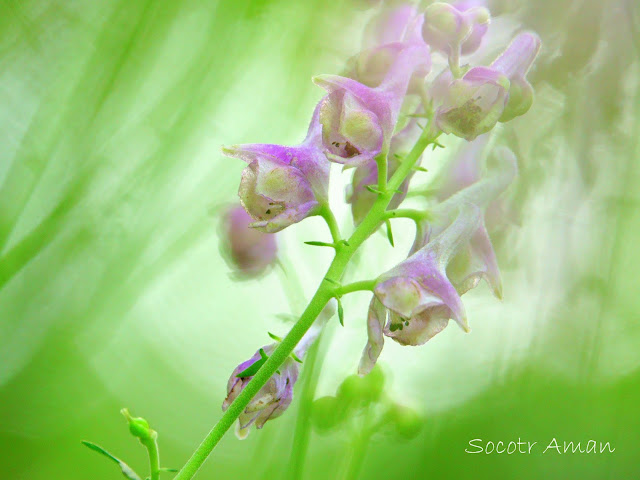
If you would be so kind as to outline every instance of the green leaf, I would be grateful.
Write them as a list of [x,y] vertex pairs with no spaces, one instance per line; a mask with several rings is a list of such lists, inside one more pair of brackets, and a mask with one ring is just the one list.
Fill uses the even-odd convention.
[[119,459],[103,448],[98,445],[91,442],[85,441],[80,442],[90,449],[97,452],[118,464],[124,476],[130,480],[142,480],[126,463]]
[[178,469],[162,467],[162,468],[159,469],[160,472],[169,472],[174,473],[179,471]]
[[367,186],[365,188],[369,191],[376,194],[384,194],[376,187],[378,186],[370,185],[365,185]]
[[417,166],[412,167],[413,170],[423,172],[429,172],[427,171],[429,170],[424,167],[416,165]]
[[303,360],[298,357],[293,351],[290,356],[297,362],[302,364],[303,362]]
[[305,241],[304,243],[311,246],[315,246],[328,247],[335,248],[335,245],[332,243],[323,242],[319,241]]
[[387,237],[392,247],[395,247],[394,242],[393,234],[392,232],[391,223],[388,218],[387,220],[386,218],[385,223],[387,231]]
[[282,337],[280,337],[270,332],[267,332],[270,338],[271,338],[276,341],[280,342],[282,341]]
[[337,306],[338,314],[339,321],[342,326],[344,326],[344,310],[340,298],[336,298],[337,302]]
[[259,351],[261,359],[257,361],[253,364],[243,371],[236,375],[237,378],[243,378],[250,377],[256,374],[263,364],[267,361],[268,357],[262,348]]

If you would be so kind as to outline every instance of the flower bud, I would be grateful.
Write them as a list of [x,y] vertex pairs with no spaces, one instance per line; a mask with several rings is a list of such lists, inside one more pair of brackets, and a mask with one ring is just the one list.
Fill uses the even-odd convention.
[[139,439],[143,443],[155,439],[158,433],[151,429],[148,422],[144,418],[138,417],[132,417],[128,409],[124,408],[120,411],[127,420],[129,425],[129,429],[131,434]]
[[312,407],[311,420],[315,429],[322,434],[330,432],[332,430],[344,420],[346,411],[345,406],[338,398],[331,396],[327,396],[314,400]]
[[409,407],[395,404],[391,407],[387,413],[387,417],[392,423],[399,439],[404,440],[410,440],[416,437],[422,429],[424,424],[424,418],[415,410]]
[[463,3],[457,6],[440,2],[436,2],[428,6],[424,14],[424,22],[422,28],[422,35],[426,43],[447,55],[452,55],[458,51],[463,54],[471,54],[479,48],[481,41],[487,30],[490,19],[490,15],[487,9],[482,7],[467,8]]
[[247,278],[255,277],[261,274],[277,260],[277,245],[275,235],[264,233],[249,226],[253,223],[253,218],[239,204],[230,208],[225,212],[221,226],[220,245],[223,256],[229,265],[240,277]]

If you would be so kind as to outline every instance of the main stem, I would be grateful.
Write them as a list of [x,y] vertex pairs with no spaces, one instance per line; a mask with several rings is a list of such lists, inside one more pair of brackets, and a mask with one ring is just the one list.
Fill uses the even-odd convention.
[[243,411],[252,399],[286,360],[327,303],[334,296],[335,285],[341,278],[351,258],[364,241],[380,227],[384,220],[386,209],[393,195],[412,168],[424,150],[438,136],[429,134],[426,128],[422,135],[387,184],[385,192],[380,194],[367,215],[343,247],[337,250],[334,258],[317,290],[298,321],[225,412],[177,475],[173,480],[188,480],[192,478],[227,431]]
[[149,460],[150,468],[150,476],[151,480],[159,480],[160,476],[160,471],[159,452],[157,444],[157,437],[153,436],[155,437],[148,439],[144,442],[144,446],[147,448]]

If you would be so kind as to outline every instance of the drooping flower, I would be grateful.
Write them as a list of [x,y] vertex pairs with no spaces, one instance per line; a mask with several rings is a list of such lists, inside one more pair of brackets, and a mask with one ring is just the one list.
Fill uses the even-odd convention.
[[487,31],[490,19],[489,11],[477,2],[462,1],[452,4],[437,2],[432,4],[427,7],[424,14],[424,22],[422,26],[422,36],[427,44],[449,56],[460,54],[464,55],[472,53],[478,49],[484,36]]
[[350,167],[354,167],[366,164],[380,154],[388,152],[390,142],[409,83],[416,70],[428,68],[430,61],[428,48],[424,44],[389,44],[388,48],[394,51],[392,64],[381,83],[375,88],[369,87],[353,79],[332,75],[323,75],[314,78],[314,82],[330,93],[319,104],[320,111],[319,118],[322,125],[322,136],[326,155],[329,160]]
[[415,252],[448,227],[451,217],[462,205],[472,204],[480,208],[482,216],[477,228],[468,242],[463,245],[452,259],[447,271],[452,282],[461,295],[476,286],[484,277],[496,297],[502,298],[502,286],[496,257],[485,224],[484,216],[487,210],[512,182],[517,174],[517,163],[514,155],[507,147],[499,147],[493,151],[494,163],[485,176],[472,184],[458,191],[432,209],[430,222],[419,224],[414,244],[410,252]]
[[528,31],[517,36],[500,56],[488,67],[473,67],[458,79],[454,79],[449,70],[443,71],[435,81],[432,90],[432,95],[436,108],[436,123],[443,132],[450,133],[470,141],[492,129],[498,121],[505,122],[525,113],[531,106],[533,99],[533,90],[525,77],[539,51],[541,43],[538,36]]
[[[261,429],[267,421],[272,420],[282,415],[291,403],[293,396],[293,389],[299,374],[299,364],[297,360],[304,359],[307,351],[317,339],[325,324],[335,314],[335,301],[331,301],[322,311],[312,326],[302,338],[294,350],[295,359],[290,357],[285,361],[253,398],[238,417],[238,422],[236,426],[236,436],[241,439],[246,438],[250,431],[250,426],[255,425],[257,429]],[[278,343],[272,343],[261,348],[249,359],[239,364],[232,373],[227,384],[227,396],[222,405],[222,410],[226,411],[235,399],[242,391],[262,365],[277,347]]]
[[250,278],[258,276],[277,260],[277,244],[275,235],[265,233],[249,227],[254,219],[239,205],[234,205],[225,212],[221,223],[220,244],[223,257],[240,278]]
[[[356,226],[361,222],[377,199],[378,195],[367,189],[367,185],[375,185],[378,180],[378,167],[376,162],[374,160],[356,168],[347,195],[347,202],[351,204],[352,215]],[[413,118],[405,128],[393,136],[389,152],[387,165],[388,179],[392,176],[400,165],[403,157],[409,152],[420,131],[417,120]],[[392,198],[388,208],[392,210],[398,207],[406,197],[411,179],[414,173],[413,169],[407,176]],[[419,158],[415,165],[421,163]]]
[[322,127],[319,122],[319,108],[315,109],[305,140],[300,144],[293,147],[268,144],[257,144],[235,145],[223,148],[223,153],[228,156],[243,159],[249,165],[243,171],[239,191],[240,203],[256,221],[250,225],[261,231],[269,233],[277,232],[314,214],[320,204],[326,201],[329,177],[329,164],[324,156],[321,138]]
[[450,319],[455,320],[465,331],[469,331],[465,310],[455,284],[448,278],[447,267],[461,246],[470,240],[479,226],[481,213],[478,207],[471,204],[464,204],[460,208],[454,221],[444,230],[421,249],[392,269],[379,277],[370,306],[368,320],[368,342],[363,353],[359,368],[359,374],[367,374],[375,364],[383,346],[385,335],[403,345],[422,345],[446,327]]

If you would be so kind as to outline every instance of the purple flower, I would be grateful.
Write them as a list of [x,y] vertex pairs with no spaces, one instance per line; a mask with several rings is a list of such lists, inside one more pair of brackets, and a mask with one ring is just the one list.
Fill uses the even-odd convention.
[[250,225],[261,231],[269,233],[277,232],[314,214],[320,204],[326,202],[329,177],[329,164],[326,160],[321,143],[321,126],[318,119],[320,109],[316,108],[305,140],[299,145],[292,147],[268,144],[257,144],[235,145],[223,148],[223,153],[228,156],[243,159],[249,165],[243,171],[239,191],[240,203],[256,221]]
[[364,49],[392,43],[405,41],[414,42],[422,39],[421,37],[422,15],[419,16],[416,7],[409,3],[396,6],[385,7],[369,21],[364,31],[362,44]]
[[268,267],[274,263],[277,257],[277,245],[275,235],[265,233],[249,227],[254,219],[239,205],[235,205],[227,210],[224,215],[221,227],[221,248],[223,256],[240,277],[254,277],[263,273]]
[[[236,428],[236,436],[241,439],[246,438],[249,433],[251,425],[255,425],[257,429],[261,429],[268,420],[272,420],[283,414],[290,404],[293,398],[293,389],[299,373],[299,364],[295,359],[290,357],[278,369],[254,397],[239,416]],[[222,405],[222,410],[225,412],[253,377],[259,368],[274,351],[279,343],[273,343],[260,349],[249,359],[236,367],[229,378],[227,386],[227,396]],[[296,358],[303,359],[310,346],[316,341],[326,323],[335,314],[335,301],[332,301],[323,309],[318,318],[300,341],[294,350]]]
[[324,75],[313,78],[315,83],[326,89],[329,93],[319,104],[320,111],[319,118],[322,125],[322,137],[327,158],[331,161],[353,167],[364,165],[380,154],[386,154],[410,80],[416,70],[427,67],[430,61],[428,48],[424,45],[404,44],[390,44],[389,49],[397,49],[391,66],[379,86],[372,88],[352,79],[333,75]]
[[[351,204],[352,216],[357,226],[367,214],[378,197],[378,195],[368,190],[366,185],[376,185],[378,178],[378,170],[377,163],[373,160],[356,168],[347,195],[347,202]],[[402,157],[408,153],[420,131],[417,120],[413,118],[405,128],[392,137],[388,158],[388,180],[393,175],[401,163]],[[392,210],[398,207],[406,197],[410,182],[414,172],[413,170],[405,179],[399,188],[400,192],[393,196],[388,208]],[[415,164],[419,166],[419,159]]]
[[478,49],[487,30],[490,19],[489,11],[483,7],[474,4],[478,2],[459,2],[452,5],[440,2],[436,2],[428,6],[424,14],[424,22],[422,28],[422,36],[427,44],[449,56],[462,54],[464,55],[472,53]]
[[[248,435],[251,425],[255,424],[256,428],[261,429],[267,421],[279,417],[291,403],[293,396],[293,387],[298,377],[298,363],[289,357],[279,369],[279,373],[274,374],[251,401],[239,416],[236,431],[237,438],[244,439]],[[248,360],[237,366],[232,373],[227,385],[227,396],[222,405],[222,410],[226,411],[231,404],[253,377],[253,375],[237,377],[257,363],[268,357],[275,350],[277,343],[266,346],[259,350]]]
[[509,88],[509,81],[507,77],[496,70],[486,67],[473,67],[460,79],[453,79],[449,82],[446,81],[452,78],[447,70],[435,81],[438,87],[443,83],[449,83],[443,96],[437,99],[436,122],[439,128],[444,132],[453,134],[471,141],[479,135],[490,131],[498,121],[503,113],[508,98]]
[[463,304],[455,285],[448,277],[447,268],[451,260],[462,245],[470,240],[480,224],[480,209],[470,204],[466,204],[461,207],[455,220],[443,231],[431,240],[428,244],[395,267],[379,277],[369,311],[368,322],[368,343],[364,350],[359,369],[360,374],[366,374],[373,368],[382,349],[384,340],[383,335],[390,337],[402,345],[422,345],[446,327],[450,319],[455,320],[465,331],[469,330]]
[[538,53],[540,46],[540,39],[534,33],[522,33],[516,37],[503,53],[488,67],[473,67],[459,79],[453,79],[451,72],[447,70],[441,73],[434,83],[432,94],[436,108],[436,123],[442,131],[464,138],[470,141],[492,129],[498,121],[505,122],[525,113],[530,108],[533,98],[533,91],[525,76]]

